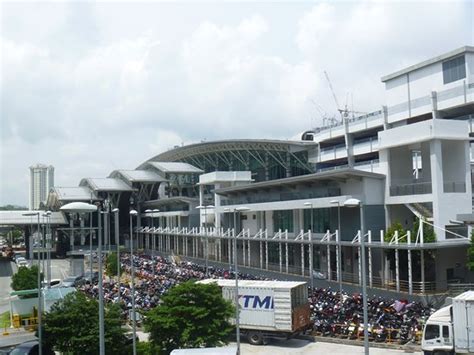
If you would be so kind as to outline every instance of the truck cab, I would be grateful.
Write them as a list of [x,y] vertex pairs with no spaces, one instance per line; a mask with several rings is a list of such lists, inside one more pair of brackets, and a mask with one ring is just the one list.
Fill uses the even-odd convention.
[[453,337],[452,314],[452,306],[448,306],[440,309],[430,316],[425,325],[423,333],[422,345],[422,349],[425,355],[432,354],[450,354],[453,352],[454,344]]

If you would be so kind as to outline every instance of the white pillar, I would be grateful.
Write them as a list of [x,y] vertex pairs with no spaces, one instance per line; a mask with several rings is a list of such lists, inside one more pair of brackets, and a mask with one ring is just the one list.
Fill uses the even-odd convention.
[[279,270],[281,274],[282,271],[282,253],[281,236],[281,230],[279,230]]
[[[409,290],[409,294],[411,294],[413,293],[413,289],[412,270],[412,258],[411,251],[409,248],[407,252],[408,254],[408,280]],[[410,246],[411,242],[411,231],[407,231],[407,245]]]
[[251,242],[249,238],[248,243],[248,250],[247,248],[248,255],[248,259],[247,257],[248,262],[248,266],[251,267]]
[[305,262],[304,255],[304,237],[303,230],[301,230],[302,239],[301,250],[301,270],[303,278],[305,276],[304,267],[304,260]]
[[341,270],[340,265],[341,261],[339,257],[341,253],[340,252],[339,250],[340,246],[340,237],[339,230],[336,230],[336,240],[337,244],[336,249],[336,265],[337,281],[339,282],[341,281],[340,268]]
[[[372,256],[371,247],[369,246],[368,249],[368,264],[369,282],[369,287],[373,288],[373,279],[372,260]],[[368,242],[370,246],[371,241],[372,243],[372,237],[370,229],[368,232]]]
[[395,253],[395,263],[396,281],[396,288],[397,292],[400,292],[400,284],[399,265],[399,255],[398,242],[399,234],[398,236],[398,231],[395,231],[395,242],[396,246]]
[[288,258],[289,254],[288,245],[287,239],[288,241],[288,233],[286,233],[285,237],[286,241],[285,246],[285,255],[286,271],[287,275],[289,271],[289,262]]
[[268,270],[269,263],[268,256],[268,234],[266,230],[265,237],[265,258],[266,270]]
[[362,271],[361,254],[361,245],[360,247],[361,241],[361,231],[360,229],[358,233],[359,237],[358,256],[358,265],[359,285],[362,285]]
[[[259,257],[260,265],[260,269],[263,269],[263,243],[260,239],[259,244]],[[261,239],[261,236],[260,237]]]

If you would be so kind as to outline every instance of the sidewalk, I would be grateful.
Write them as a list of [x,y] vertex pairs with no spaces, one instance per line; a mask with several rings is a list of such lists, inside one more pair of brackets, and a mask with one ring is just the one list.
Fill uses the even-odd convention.
[[1,329],[0,336],[0,348],[4,348],[14,346],[27,341],[36,339],[35,332],[26,331],[22,328],[18,329],[12,328],[7,328],[8,335],[4,335],[4,329]]

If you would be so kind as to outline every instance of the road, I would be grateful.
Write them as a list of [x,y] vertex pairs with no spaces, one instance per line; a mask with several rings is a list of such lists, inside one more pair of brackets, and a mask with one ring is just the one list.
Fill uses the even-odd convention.
[[[11,291],[10,285],[11,281],[11,277],[17,270],[16,264],[14,262],[6,261],[0,261],[0,314],[6,311],[10,311],[9,300],[9,295]],[[51,263],[51,267],[52,279],[58,279],[62,280],[68,276],[69,264],[69,260],[59,259],[53,259]]]
[[[289,354],[296,355],[325,354],[335,355],[364,354],[364,348],[360,346],[347,345],[321,342],[310,342],[305,340],[295,339],[286,340],[280,339],[270,339],[267,345],[259,346],[254,346],[244,342],[241,343],[241,354],[262,355],[285,355]],[[397,355],[409,353],[419,355],[423,354],[420,352],[409,352],[405,350],[401,350],[381,348],[374,348],[370,347],[370,355]],[[235,345],[235,343],[231,343],[230,345]]]

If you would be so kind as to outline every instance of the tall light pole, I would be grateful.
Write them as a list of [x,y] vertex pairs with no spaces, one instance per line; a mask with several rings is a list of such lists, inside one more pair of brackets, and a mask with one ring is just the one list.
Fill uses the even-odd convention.
[[341,229],[340,202],[337,200],[333,200],[329,202],[332,204],[337,204],[338,220],[338,261],[339,259],[338,266],[339,284],[340,296],[342,300],[342,234]]
[[[148,225],[150,225],[152,221],[152,211],[151,209],[147,209],[144,211],[148,218],[149,218]],[[147,242],[148,243],[144,244],[148,246],[148,250],[150,247],[150,237],[151,233],[149,231],[148,235]]]
[[[42,300],[41,289],[41,273],[40,269],[41,269],[40,253],[38,248],[38,268],[37,277],[38,299],[38,344],[39,342],[38,349],[38,355],[42,355],[42,303],[41,298]],[[40,211],[35,212],[30,212],[22,214],[25,216],[37,216],[37,224],[38,242],[38,246],[41,238],[40,235]]]
[[200,210],[203,209],[204,211],[205,219],[204,219],[205,239],[205,251],[206,249],[205,255],[205,259],[206,277],[208,276],[209,272],[208,260],[209,256],[209,246],[208,241],[207,222],[207,210],[215,207],[212,205],[200,205],[195,208]]
[[311,222],[310,231],[311,231],[310,236],[310,243],[309,247],[310,259],[310,281],[311,291],[312,293],[314,289],[314,285],[313,264],[313,249],[312,236],[314,231],[313,230],[313,203],[311,202],[305,202],[304,205],[309,207],[310,209],[310,224]]
[[50,252],[51,246],[51,225],[50,221],[51,215],[51,211],[47,211],[42,215],[47,218],[46,219],[46,264],[47,284],[47,288],[50,288],[51,278],[51,250]]
[[102,269],[102,256],[101,233],[101,222],[100,207],[82,202],[72,202],[61,207],[60,210],[64,212],[75,213],[91,213],[97,211],[98,215],[98,244],[99,277],[98,283],[99,287],[99,347],[100,355],[105,355],[105,345],[104,322],[103,290]]
[[117,268],[118,288],[118,303],[120,306],[120,278],[121,274],[120,261],[120,249],[119,228],[119,209],[115,207],[112,211],[114,214],[114,222],[115,230],[114,230],[116,246],[117,252],[116,251],[117,259]]
[[[152,262],[153,272],[153,276],[155,276],[156,270],[155,270],[156,268],[154,263],[154,259],[156,246],[156,235],[153,234],[152,237]],[[159,209],[153,209],[152,212],[152,227],[154,233],[154,218],[155,214],[159,212]]]
[[236,331],[237,351],[237,355],[240,355],[240,317],[239,296],[238,273],[238,264],[237,241],[237,225],[236,227],[237,219],[237,213],[245,212],[251,209],[247,207],[243,206],[232,209],[226,208],[225,211],[232,211],[234,219],[233,234],[234,263],[235,275],[235,293],[236,315]]
[[365,236],[364,223],[363,204],[360,200],[353,198],[344,201],[344,206],[349,207],[359,207],[360,211],[360,239],[361,251],[360,255],[361,261],[362,288],[363,306],[364,330],[364,347],[365,355],[369,354],[368,327],[368,317],[367,294],[366,269],[365,250]]
[[132,210],[129,212],[130,218],[130,251],[131,273],[131,287],[132,309],[132,321],[133,343],[133,355],[136,355],[136,324],[135,303],[135,297],[134,280],[134,276],[135,272],[133,258],[133,224],[132,217],[137,216],[138,212],[136,210]]

